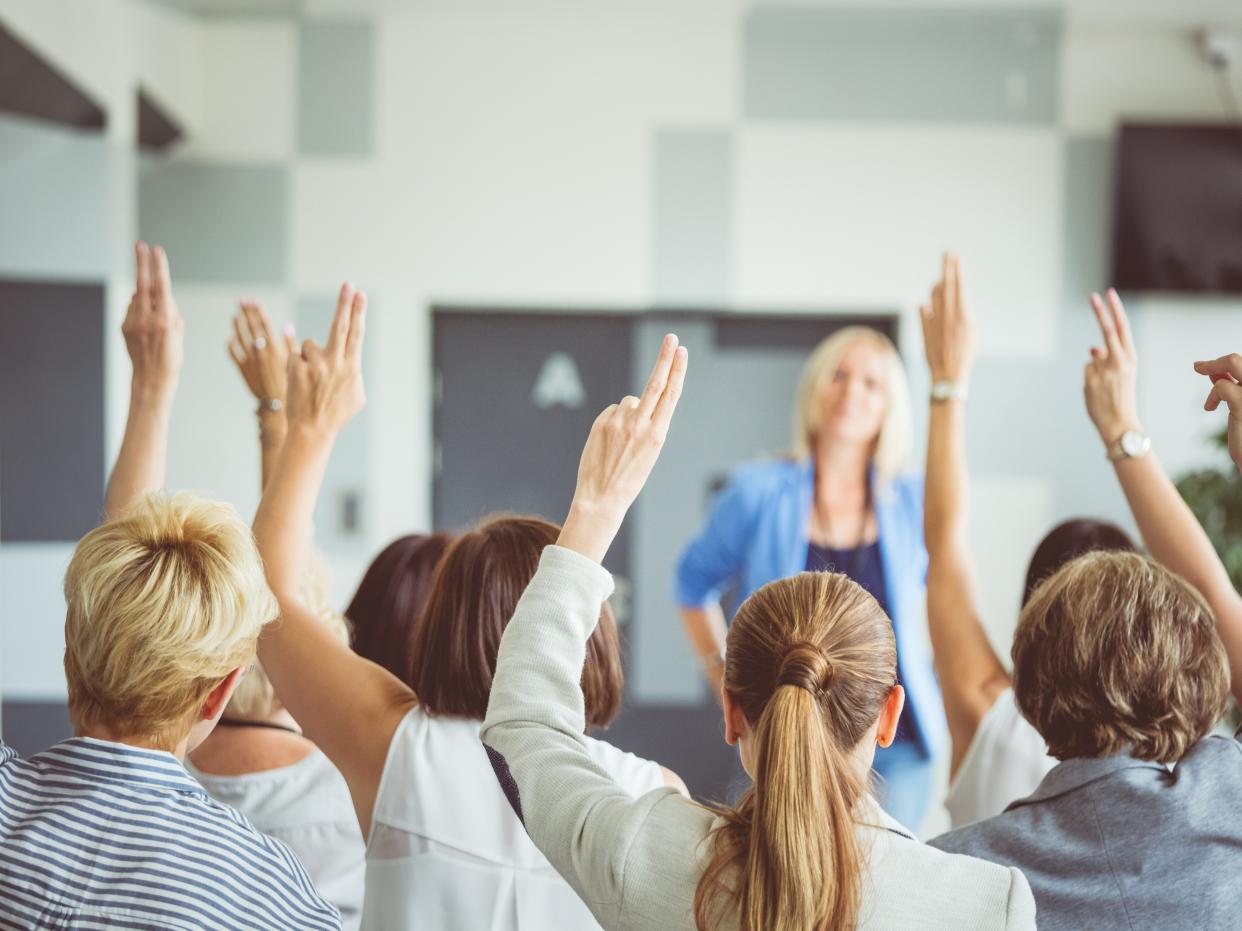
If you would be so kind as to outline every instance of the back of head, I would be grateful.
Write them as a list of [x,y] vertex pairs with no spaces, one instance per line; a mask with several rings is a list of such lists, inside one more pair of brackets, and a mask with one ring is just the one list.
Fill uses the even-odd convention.
[[[349,644],[349,622],[330,607],[331,575],[323,555],[312,549],[307,555],[303,569],[299,594],[303,605],[331,631],[342,644]],[[236,719],[261,719],[280,711],[283,707],[262,665],[256,662],[235,689],[225,712],[225,716]]]
[[249,528],[231,507],[186,494],[169,497],[151,495],[81,538],[68,568],[64,588],[67,605],[65,662],[71,718],[76,727],[103,726],[118,737],[140,737],[170,747],[187,733],[208,694],[231,671],[254,660],[257,638],[264,624],[278,616],[277,604],[266,584],[263,567]]
[[[415,635],[412,662],[407,679],[426,712],[483,720],[486,713],[501,637],[537,567],[544,548],[556,542],[561,528],[538,517],[501,516],[487,519],[476,528],[460,535],[449,547],[436,568],[431,589]],[[607,727],[620,708],[623,686],[618,632],[611,610],[605,604],[598,624],[588,641],[582,683],[588,726]]]
[[1187,582],[1148,558],[1132,553],[1095,552],[1072,561],[1037,588],[1022,613],[1013,644],[1013,688],[1020,711],[1046,740],[1050,753],[1058,759],[1095,758],[1127,752],[1140,759],[1174,763],[1208,733],[1225,709],[1230,679],[1226,656],[1208,604]]
[[1087,518],[1072,518],[1054,527],[1039,543],[1029,564],[1021,604],[1026,604],[1039,584],[1057,572],[1061,567],[1082,555],[1092,552],[1139,552],[1138,548],[1126,532],[1113,523]]
[[854,831],[856,806],[867,790],[867,772],[851,754],[876,723],[896,680],[896,654],[891,622],[867,592],[843,574],[806,573],[764,585],[739,608],[729,633],[723,686],[740,707],[754,733],[754,785],[734,811],[724,811],[725,825],[715,836],[714,856],[698,887],[694,906],[699,928],[715,927],[722,908],[735,906],[742,931],[854,927],[859,909],[863,862]]
[[413,662],[413,646],[416,630],[430,592],[435,569],[452,540],[451,535],[438,533],[429,535],[409,535],[398,538],[382,550],[368,568],[346,612],[353,629],[352,645],[355,652],[387,669],[406,682]]

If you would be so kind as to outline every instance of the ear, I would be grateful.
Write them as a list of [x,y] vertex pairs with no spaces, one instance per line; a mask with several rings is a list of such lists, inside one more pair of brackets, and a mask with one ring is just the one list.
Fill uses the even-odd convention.
[[732,697],[728,691],[722,688],[722,703],[726,743],[731,746],[735,746],[750,729],[740,704]]
[[896,684],[890,691],[881,710],[877,727],[877,744],[882,748],[888,748],[894,741],[899,721],[905,702],[904,688]]
[[199,720],[207,720],[214,721],[219,718],[245,673],[247,667],[238,667],[233,670],[209,693],[200,709]]

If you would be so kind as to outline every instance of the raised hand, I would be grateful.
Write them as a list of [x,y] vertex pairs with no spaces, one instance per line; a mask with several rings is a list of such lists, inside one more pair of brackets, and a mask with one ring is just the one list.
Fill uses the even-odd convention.
[[920,307],[925,353],[933,381],[946,380],[961,384],[968,380],[974,358],[975,335],[962,292],[959,262],[955,254],[948,252],[943,257],[942,277],[933,288],[929,305],[925,304]]
[[600,562],[621,525],[625,515],[645,483],[662,449],[672,417],[681,394],[688,362],[687,349],[678,346],[676,335],[666,335],[641,398],[630,396],[604,410],[594,422],[581,457],[574,499],[557,543]]
[[1228,444],[1230,455],[1237,467],[1242,471],[1242,355],[1232,353],[1213,360],[1196,362],[1194,366],[1195,371],[1210,378],[1212,385],[1204,405],[1206,411],[1215,411],[1223,400],[1229,409],[1228,428]]
[[239,311],[232,319],[234,334],[228,346],[229,353],[251,392],[260,403],[261,409],[278,410],[286,398],[288,357],[298,351],[291,324],[285,327],[279,340],[274,337],[268,316],[260,303],[253,301],[241,301]]
[[1084,396],[1088,413],[1105,445],[1115,444],[1128,430],[1142,431],[1137,412],[1137,356],[1131,331],[1120,297],[1114,289],[1108,289],[1107,302],[1097,293],[1091,294],[1091,304],[1099,325],[1104,345],[1090,348],[1091,360],[1086,364],[1084,372]]
[[136,285],[121,328],[133,369],[134,393],[159,392],[171,397],[177,382],[183,358],[183,324],[173,296],[167,255],[161,247],[150,248],[145,242],[138,242],[135,248],[136,270]]
[[345,283],[340,291],[335,315],[326,345],[322,349],[313,340],[305,340],[299,352],[290,352],[287,371],[287,402],[285,407],[290,435],[299,430],[331,438],[365,406],[365,394],[361,369],[361,355],[365,328],[366,294]]

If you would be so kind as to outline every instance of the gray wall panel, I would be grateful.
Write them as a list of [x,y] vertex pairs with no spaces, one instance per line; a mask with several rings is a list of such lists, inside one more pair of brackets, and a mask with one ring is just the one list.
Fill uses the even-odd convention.
[[746,19],[744,42],[744,108],[748,118],[767,119],[1054,123],[1057,119],[1061,15],[1052,7],[1004,9],[963,8],[929,9],[868,9],[861,6],[834,8],[766,6],[755,9]]
[[662,130],[655,133],[652,280],[652,298],[658,305],[719,305],[730,298],[733,239],[733,141],[731,132],[720,130]]
[[166,247],[175,280],[185,282],[281,284],[285,283],[289,251],[287,229],[290,205],[288,168],[280,165],[239,165],[198,162],[165,162],[147,159],[139,172],[139,234],[146,240]]
[[360,20],[302,21],[299,31],[298,143],[300,154],[361,156],[370,154],[374,144],[374,77],[375,45],[373,24]]

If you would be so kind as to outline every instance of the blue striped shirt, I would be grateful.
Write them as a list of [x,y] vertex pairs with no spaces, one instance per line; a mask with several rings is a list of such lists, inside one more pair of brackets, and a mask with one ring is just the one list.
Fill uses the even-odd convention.
[[79,736],[65,741],[25,761],[0,741],[0,928],[39,929],[276,929],[340,929],[340,915],[318,893],[301,865],[285,845],[258,832],[242,814],[211,799],[172,754]]

